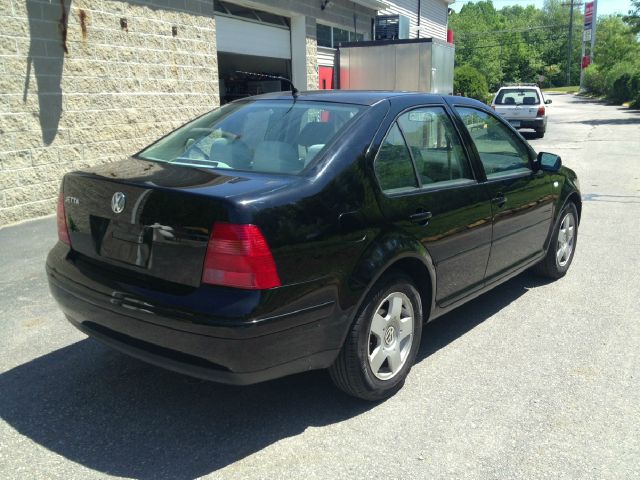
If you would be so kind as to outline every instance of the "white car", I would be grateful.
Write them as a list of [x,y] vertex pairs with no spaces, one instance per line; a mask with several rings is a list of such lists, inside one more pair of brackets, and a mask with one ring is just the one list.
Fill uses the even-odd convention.
[[498,91],[492,102],[491,107],[508,121],[515,129],[534,129],[539,137],[543,137],[545,133],[547,124],[547,112],[545,106],[552,103],[551,99],[545,100],[541,90],[534,84],[528,84],[524,85],[510,86],[501,87]]

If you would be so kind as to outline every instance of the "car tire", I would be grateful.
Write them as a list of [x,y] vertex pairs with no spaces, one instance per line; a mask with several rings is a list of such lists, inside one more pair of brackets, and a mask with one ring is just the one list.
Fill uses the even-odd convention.
[[563,209],[554,230],[545,258],[533,268],[536,274],[553,279],[558,279],[564,276],[568,270],[572,262],[575,252],[578,236],[578,215],[576,206],[573,202],[569,202]]
[[536,132],[536,136],[539,138],[543,138],[545,134],[546,130],[544,129],[537,129]]
[[340,353],[328,372],[336,386],[348,394],[369,401],[379,401],[394,395],[402,386],[414,362],[420,343],[423,319],[421,298],[411,279],[404,275],[395,273],[386,276],[375,284],[363,303],[353,323]]

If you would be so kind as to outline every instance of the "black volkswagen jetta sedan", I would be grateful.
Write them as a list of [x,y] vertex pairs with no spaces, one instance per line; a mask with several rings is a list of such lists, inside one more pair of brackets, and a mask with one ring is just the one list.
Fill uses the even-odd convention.
[[125,160],[65,175],[58,204],[58,242],[47,258],[47,272],[51,290],[70,322],[82,331],[130,355],[179,372],[225,383],[249,384],[312,369],[328,368],[336,385],[351,395],[371,400],[387,398],[401,388],[419,349],[422,325],[529,268],[556,279],[565,275],[574,255],[582,203],[576,176],[555,154],[536,153],[516,131],[484,105],[471,99],[417,93],[329,91],[297,94],[277,93],[236,101],[197,118]]

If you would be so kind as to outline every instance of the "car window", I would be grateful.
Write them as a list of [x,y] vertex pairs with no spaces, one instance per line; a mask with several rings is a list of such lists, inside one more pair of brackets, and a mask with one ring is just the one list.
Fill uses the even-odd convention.
[[536,90],[530,88],[528,89],[503,89],[498,92],[494,103],[497,105],[536,105],[540,104],[540,99]]
[[530,171],[529,151],[522,141],[506,126],[491,114],[474,108],[456,107],[457,112],[461,117],[475,145],[488,178],[492,178],[517,173]]
[[415,173],[411,156],[398,125],[394,122],[393,126],[388,133],[383,142],[379,150],[375,160],[374,167],[380,186],[387,193],[397,193],[418,188],[418,183]]
[[181,165],[291,174],[298,173],[350,123],[367,107],[326,102],[309,102],[292,100],[266,100],[231,103],[209,113],[181,127],[139,153],[138,157],[148,160],[161,161]]
[[429,107],[412,110],[400,116],[398,122],[413,156],[418,174],[423,186],[437,183],[455,181],[462,179],[473,179],[471,171],[462,145],[450,119],[442,107]]

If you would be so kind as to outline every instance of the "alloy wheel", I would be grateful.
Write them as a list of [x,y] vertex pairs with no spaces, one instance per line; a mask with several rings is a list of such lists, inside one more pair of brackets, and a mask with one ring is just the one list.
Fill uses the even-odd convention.
[[573,251],[575,240],[575,219],[572,213],[568,213],[561,222],[557,240],[556,259],[557,264],[560,268],[566,266],[570,259]]
[[394,377],[404,366],[411,350],[414,336],[414,313],[413,306],[407,295],[401,292],[393,292],[381,301],[374,314],[369,331],[368,360],[371,370],[375,377],[381,380],[388,380]]

